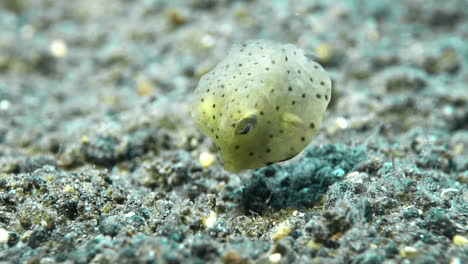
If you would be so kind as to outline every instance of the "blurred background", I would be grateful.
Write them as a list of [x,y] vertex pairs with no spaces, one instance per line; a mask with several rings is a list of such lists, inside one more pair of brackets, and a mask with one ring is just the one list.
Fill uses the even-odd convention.
[[[437,109],[446,111],[438,114],[427,112],[414,116],[382,110],[385,121],[405,130],[416,123],[420,125],[430,119],[432,125],[466,128],[464,117],[452,117],[460,109],[452,104],[461,98],[466,103],[466,84],[468,77],[466,66],[468,25],[466,21],[468,3],[462,0],[440,1],[433,0],[371,1],[364,0],[332,1],[321,0],[227,1],[202,0],[168,1],[149,0],[125,1],[103,0],[99,1],[3,0],[0,4],[0,109],[3,121],[0,125],[1,139],[9,145],[34,145],[58,131],[68,133],[88,127],[91,120],[128,111],[142,111],[140,105],[150,98],[171,98],[172,104],[180,104],[183,110],[199,78],[224,57],[232,44],[251,39],[270,39],[293,44],[316,53],[321,57],[320,61],[332,75],[334,82],[334,95],[330,109],[336,109],[342,117],[355,114],[354,119],[372,119],[382,106],[381,99],[396,94],[411,101],[400,107],[414,113],[421,97],[426,91],[431,97],[440,96],[437,100],[425,102],[434,105],[421,110],[432,111],[437,103]],[[45,148],[58,148],[43,142]],[[140,117],[146,113],[134,114]]]
[[[271,262],[335,261],[339,263],[401,263],[407,261],[463,263],[466,256],[468,141],[468,0],[329,0],[237,0],[0,0],[0,259],[21,263],[51,263],[64,261],[104,263],[152,261],[179,263],[188,259],[243,263],[265,259]],[[199,78],[224,58],[232,45],[251,39],[269,39],[292,44],[317,54],[321,63],[333,79],[333,94],[320,131],[305,154],[292,162],[238,175],[225,173],[212,142],[195,128],[190,116],[190,101]],[[309,180],[323,174],[332,180]],[[279,229],[280,220],[287,224]]]

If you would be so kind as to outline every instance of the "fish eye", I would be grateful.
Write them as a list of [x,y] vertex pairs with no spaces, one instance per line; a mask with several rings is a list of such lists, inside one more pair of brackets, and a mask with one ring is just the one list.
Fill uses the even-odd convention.
[[236,134],[243,135],[245,135],[252,131],[257,121],[256,116],[257,115],[250,115],[245,118],[244,118],[237,122],[235,129]]
[[238,133],[243,135],[249,133],[252,128],[252,125],[250,124],[246,124],[246,126]]

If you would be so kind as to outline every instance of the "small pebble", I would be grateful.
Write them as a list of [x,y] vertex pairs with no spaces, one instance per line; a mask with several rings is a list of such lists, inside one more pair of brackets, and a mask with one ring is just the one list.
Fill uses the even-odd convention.
[[75,191],[75,189],[69,184],[67,184],[64,188],[63,190],[68,193],[71,193]]
[[140,96],[144,96],[152,94],[155,90],[155,86],[154,83],[147,79],[141,79],[143,80],[139,80],[137,84],[137,92]]
[[457,155],[461,155],[462,154],[464,149],[464,144],[462,143],[458,143],[460,144],[456,144],[453,148],[453,152]]
[[215,212],[211,212],[209,215],[204,218],[203,217],[202,223],[205,228],[209,229],[215,227],[217,223],[217,214]]
[[468,238],[465,237],[461,235],[458,234],[453,237],[453,244],[459,246],[461,246],[468,245]]
[[315,52],[319,57],[322,62],[329,62],[331,58],[333,55],[333,48],[331,44],[327,43],[321,43],[323,44],[319,44],[315,49]]
[[422,253],[417,249],[413,247],[409,246],[406,246],[400,250],[400,256],[407,259],[413,259],[420,254]]
[[5,111],[9,109],[11,105],[11,103],[7,100],[1,100],[0,103],[0,109],[1,111]]
[[308,247],[313,250],[316,251],[324,246],[322,245],[324,244],[320,243],[316,242],[316,241],[312,239],[307,243],[307,247]]
[[283,223],[279,225],[275,233],[272,234],[272,240],[276,242],[284,238],[290,234],[292,230],[288,223]]
[[8,231],[2,228],[0,228],[0,243],[7,243],[9,239],[9,235],[10,236]]
[[62,40],[53,40],[49,47],[49,50],[53,57],[62,58],[67,56],[68,50],[67,44]]
[[199,161],[202,166],[202,167],[207,168],[211,167],[214,164],[216,160],[216,156],[213,154],[209,152],[203,152],[200,154]]
[[271,263],[276,263],[280,262],[280,261],[282,257],[283,256],[279,253],[273,253],[275,254],[271,254],[268,258]]

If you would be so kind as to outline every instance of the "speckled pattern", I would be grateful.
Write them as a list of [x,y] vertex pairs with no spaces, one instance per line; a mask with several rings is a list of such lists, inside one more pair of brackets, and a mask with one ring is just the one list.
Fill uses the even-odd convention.
[[232,47],[227,57],[201,78],[195,92],[192,109],[192,116],[198,127],[214,141],[222,157],[225,169],[233,172],[264,167],[274,163],[291,159],[300,153],[310,142],[320,127],[324,112],[331,99],[331,80],[325,70],[317,63],[306,57],[305,52],[290,44],[284,44],[262,40],[250,40]]
[[[435,0],[263,1],[193,0],[181,1],[139,0],[131,1],[99,0],[2,0],[0,4],[0,263],[384,263],[468,263],[468,44],[468,2],[464,0],[442,1]],[[331,76],[333,96],[312,143],[296,158],[259,169],[233,173],[224,170],[214,142],[198,130],[190,115],[194,92],[201,77],[223,60],[232,45],[256,39],[287,43],[319,55],[315,59]],[[202,157],[212,157],[208,163]]]

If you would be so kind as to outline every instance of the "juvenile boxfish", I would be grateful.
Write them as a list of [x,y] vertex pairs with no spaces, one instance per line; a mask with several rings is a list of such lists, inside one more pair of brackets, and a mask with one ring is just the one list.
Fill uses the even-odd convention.
[[299,154],[310,142],[321,125],[323,115],[331,98],[331,80],[326,71],[317,63],[307,57],[304,51],[290,44],[284,44],[263,40],[253,40],[232,47],[227,57],[201,78],[195,92],[192,111],[192,116],[198,128],[212,139],[220,152],[226,170],[236,172],[247,169],[258,168],[289,159]]

